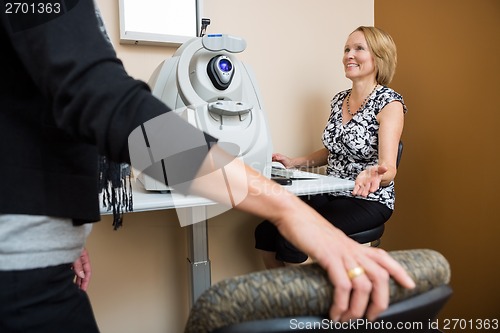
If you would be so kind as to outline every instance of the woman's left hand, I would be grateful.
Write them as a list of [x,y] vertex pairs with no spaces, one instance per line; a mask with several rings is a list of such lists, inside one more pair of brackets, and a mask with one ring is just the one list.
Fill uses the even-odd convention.
[[356,179],[354,188],[352,192],[353,195],[358,196],[367,197],[369,193],[372,193],[378,190],[383,176],[388,170],[388,168],[380,165],[374,165],[376,166],[371,166],[366,169],[359,174]]

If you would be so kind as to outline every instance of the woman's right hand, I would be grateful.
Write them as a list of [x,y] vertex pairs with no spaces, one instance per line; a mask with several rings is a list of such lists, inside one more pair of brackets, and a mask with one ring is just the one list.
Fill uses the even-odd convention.
[[291,168],[295,166],[292,161],[292,159],[286,156],[279,153],[273,153],[272,157],[272,161],[280,162],[282,164],[287,168]]

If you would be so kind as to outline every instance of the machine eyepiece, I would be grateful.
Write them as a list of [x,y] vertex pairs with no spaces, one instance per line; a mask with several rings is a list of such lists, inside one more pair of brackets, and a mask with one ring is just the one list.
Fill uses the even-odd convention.
[[212,58],[209,62],[207,68],[207,73],[213,84],[216,88],[220,90],[224,90],[228,88],[231,82],[234,72],[234,67],[232,63],[230,58],[224,55],[219,55]]
[[224,72],[230,72],[232,69],[232,64],[230,60],[226,58],[220,58],[218,62],[218,65],[220,69]]

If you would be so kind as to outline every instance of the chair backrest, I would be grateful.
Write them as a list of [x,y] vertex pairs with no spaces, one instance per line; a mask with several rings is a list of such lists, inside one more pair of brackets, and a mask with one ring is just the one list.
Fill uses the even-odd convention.
[[403,151],[403,143],[404,142],[400,141],[398,147],[398,152],[397,156],[396,167],[400,167],[399,166],[401,159]]
[[400,332],[435,332],[429,323],[433,322],[444,305],[450,297],[452,293],[451,288],[447,285],[442,285],[428,291],[397,303],[393,304],[373,322],[368,322],[362,319],[344,323],[336,323],[323,316],[309,316],[278,318],[250,321],[233,324],[214,330],[210,333],[291,333],[299,331],[302,332],[323,332],[327,331],[342,332],[387,332],[403,324],[405,328],[395,331]]
[[[257,272],[224,280],[212,286],[201,295],[192,308],[184,333],[207,333],[264,332],[268,333],[281,332],[296,332],[299,325],[297,321],[291,322],[292,318],[306,322],[324,322],[332,301],[333,288],[324,270],[316,264],[287,267]],[[420,322],[427,328],[430,320],[434,319],[451,294],[451,289],[448,285],[450,277],[449,264],[441,254],[432,250],[407,250],[388,253],[407,270],[417,284],[416,288],[408,290],[401,287],[391,280],[390,285],[390,307],[377,319],[393,322]]]

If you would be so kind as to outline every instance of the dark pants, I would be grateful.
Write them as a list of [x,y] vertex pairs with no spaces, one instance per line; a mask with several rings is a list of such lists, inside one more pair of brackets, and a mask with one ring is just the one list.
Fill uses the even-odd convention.
[[[303,196],[301,199],[307,203],[327,220],[348,235],[380,226],[388,220],[392,214],[392,210],[377,201],[371,201],[357,198],[325,195]],[[268,221],[264,221],[256,227],[255,234],[256,248],[265,251],[276,252],[276,260],[292,263],[300,263],[306,261],[308,256],[297,249],[280,234],[275,226]]]
[[66,264],[47,268],[13,271],[0,271],[0,332],[5,333],[93,333],[99,332],[87,294],[81,290],[73,283],[74,274],[70,264]]

